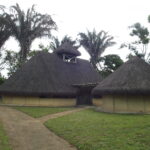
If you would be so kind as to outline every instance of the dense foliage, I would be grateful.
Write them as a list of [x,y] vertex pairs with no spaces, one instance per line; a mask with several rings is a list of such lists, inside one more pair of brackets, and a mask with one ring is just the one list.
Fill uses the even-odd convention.
[[135,37],[134,41],[129,43],[125,43],[121,45],[121,48],[127,47],[127,48],[132,51],[131,52],[127,57],[129,60],[132,56],[136,56],[144,59],[148,62],[149,62],[150,53],[148,47],[148,45],[150,41],[148,28],[143,26],[139,23],[136,23],[134,24],[133,25],[129,27],[131,29],[130,36]]
[[99,61],[101,64],[101,68],[100,72],[103,77],[106,77],[112,73],[117,69],[119,69],[117,68],[123,64],[123,61],[118,55],[112,54],[109,55],[107,55],[105,56],[100,58]]

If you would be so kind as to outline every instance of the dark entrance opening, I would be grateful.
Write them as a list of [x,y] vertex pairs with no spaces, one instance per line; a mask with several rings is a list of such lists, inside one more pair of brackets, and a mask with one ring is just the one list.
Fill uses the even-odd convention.
[[0,96],[0,105],[2,102],[2,96]]
[[91,93],[92,89],[97,85],[95,84],[75,84],[77,85],[73,85],[78,88],[78,91],[76,104],[79,105],[92,105],[92,97]]
[[92,105],[92,102],[91,91],[87,90],[82,90],[84,89],[81,90],[80,88],[80,90],[77,97],[77,105]]

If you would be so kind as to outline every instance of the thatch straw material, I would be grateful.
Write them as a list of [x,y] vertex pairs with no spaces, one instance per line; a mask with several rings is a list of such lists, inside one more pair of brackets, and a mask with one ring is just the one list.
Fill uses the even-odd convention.
[[66,42],[64,43],[56,50],[55,49],[55,53],[59,54],[63,54],[64,53],[76,56],[80,56],[81,54],[77,49],[77,47],[73,46],[69,43]]
[[98,73],[94,70],[89,62],[85,60],[77,58],[77,63],[72,63],[64,62],[61,57],[60,57],[55,53],[50,54],[50,53],[43,52],[39,52],[39,53],[22,66],[19,70],[10,77],[4,84],[0,86],[0,94],[3,95],[9,94],[10,95],[17,95],[24,96],[22,95],[33,96],[39,96],[60,97],[71,97],[76,96],[78,89],[79,88],[74,87],[73,84],[77,84],[96,83],[100,81],[100,77]]
[[106,78],[101,82],[100,82],[98,86],[96,86],[93,90],[93,94],[94,96],[98,96],[104,94],[150,94],[150,65],[148,64],[143,60],[137,57],[133,57],[133,58],[126,62],[113,73]]

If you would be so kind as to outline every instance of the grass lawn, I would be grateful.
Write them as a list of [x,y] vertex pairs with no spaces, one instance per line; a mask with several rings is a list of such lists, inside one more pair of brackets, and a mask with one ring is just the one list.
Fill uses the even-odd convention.
[[49,107],[12,107],[27,114],[35,118],[41,117],[49,114],[52,114],[65,111],[70,110],[75,108],[72,107],[65,107],[67,108],[63,107],[60,107],[56,108],[58,107],[53,108]]
[[10,147],[8,140],[8,137],[6,135],[5,131],[4,131],[2,123],[0,121],[0,150],[12,150]]
[[80,150],[150,150],[150,115],[131,115],[111,114],[96,112],[92,109],[88,109],[58,118],[47,121],[45,124],[49,129],[53,131],[58,135],[62,137],[74,145]]

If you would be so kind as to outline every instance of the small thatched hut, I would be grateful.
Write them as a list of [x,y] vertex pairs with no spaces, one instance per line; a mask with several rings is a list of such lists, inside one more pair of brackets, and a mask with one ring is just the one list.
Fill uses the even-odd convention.
[[133,58],[125,63],[116,71],[102,81],[98,86],[93,89],[93,94],[95,98],[94,97],[93,103],[97,106],[98,106],[101,111],[109,112],[124,113],[150,113],[150,65],[148,64],[143,60],[137,57],[133,57]]
[[[100,76],[93,68],[89,62],[85,60],[77,58],[81,53],[74,47],[65,43],[54,53],[40,52],[33,57],[26,63],[3,84],[0,88],[0,95],[2,95],[2,103],[5,104],[19,105],[30,106],[73,106],[77,104],[92,104],[91,97],[91,90],[96,83],[100,81]],[[86,101],[85,99],[86,96]]]

